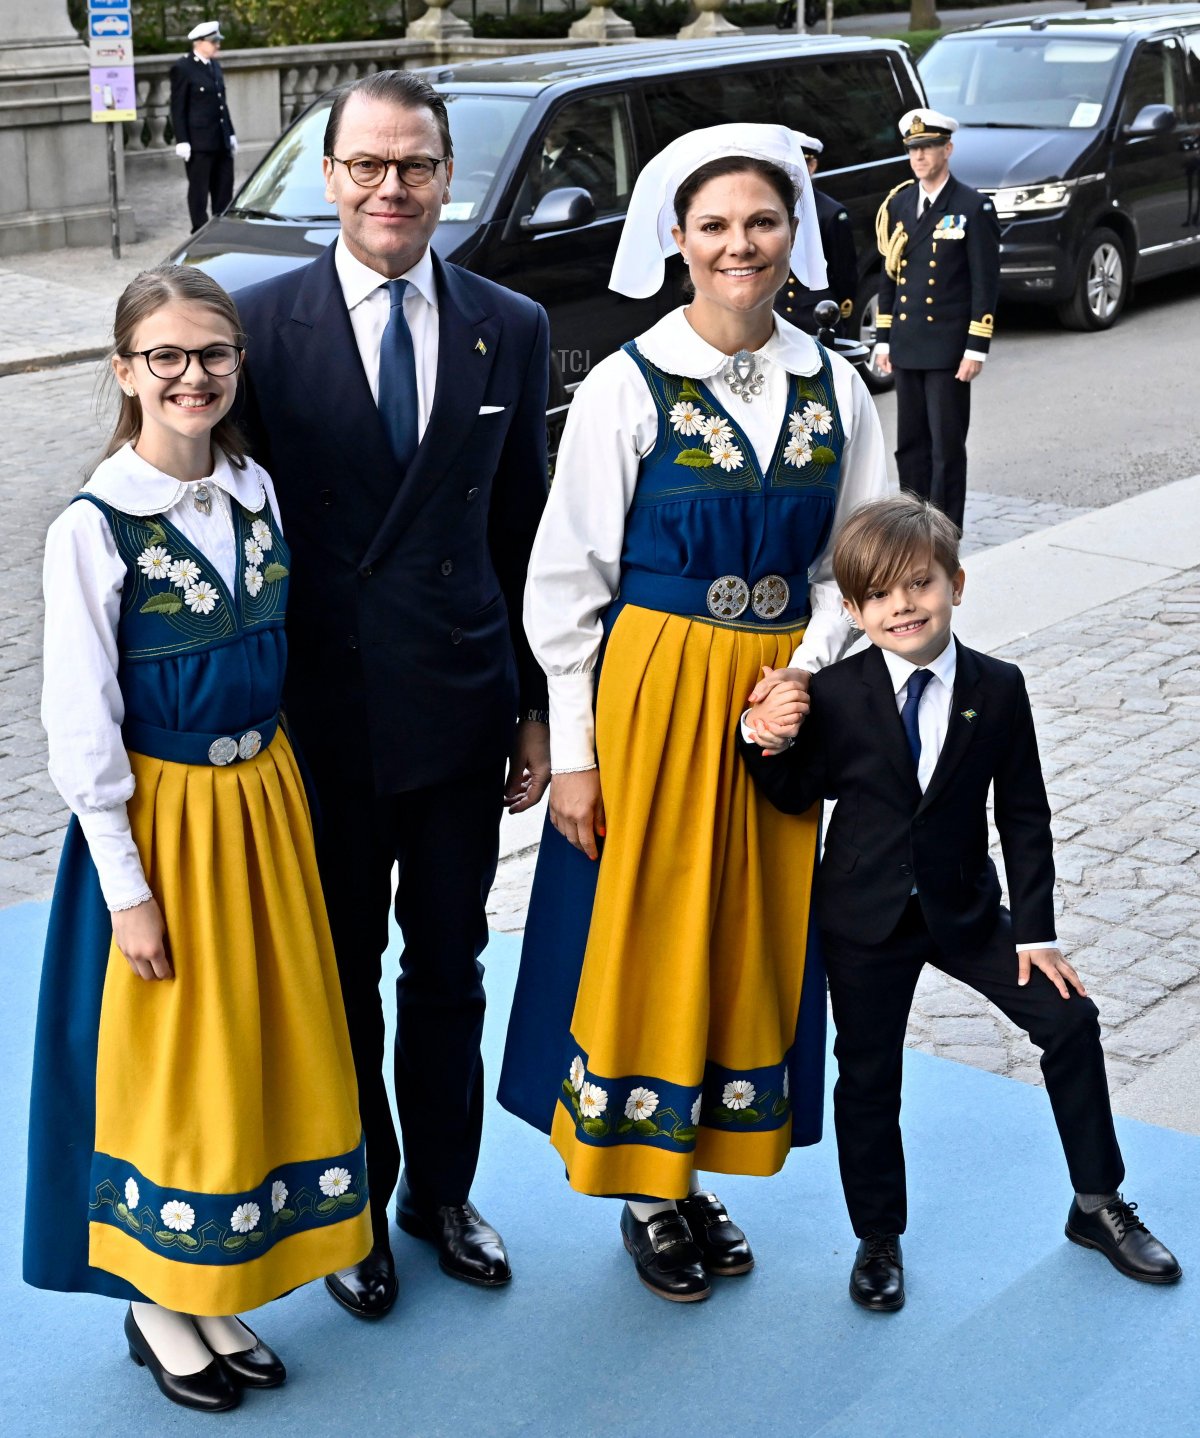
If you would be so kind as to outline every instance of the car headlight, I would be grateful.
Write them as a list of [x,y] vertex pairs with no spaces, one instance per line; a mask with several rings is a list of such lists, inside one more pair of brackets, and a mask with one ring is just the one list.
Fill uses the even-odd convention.
[[997,212],[1010,214],[1017,213],[1042,212],[1059,208],[1066,203],[1070,193],[1078,182],[1072,180],[999,189],[994,192],[993,198]]

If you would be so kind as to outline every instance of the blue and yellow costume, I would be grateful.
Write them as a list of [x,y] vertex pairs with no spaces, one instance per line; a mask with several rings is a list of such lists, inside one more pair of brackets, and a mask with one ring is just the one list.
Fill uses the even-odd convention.
[[166,516],[126,514],[87,491],[76,502],[98,507],[125,566],[116,636],[124,741],[135,786],[127,814],[146,880],[162,912],[175,978],[151,983],[137,978],[113,942],[111,918],[78,817],[70,820],[51,909],[36,1032],[25,1238],[25,1278],[39,1287],[148,1299],[180,1312],[230,1315],[360,1259],[370,1247],[365,1164],[352,1059],[313,850],[311,819],[296,762],[278,716],[286,656],[287,547],[267,504],[257,514],[231,501],[237,553],[252,560],[233,587]]

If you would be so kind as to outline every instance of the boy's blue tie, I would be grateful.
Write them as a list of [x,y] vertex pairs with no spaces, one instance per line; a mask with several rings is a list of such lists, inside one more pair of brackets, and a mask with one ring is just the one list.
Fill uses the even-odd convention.
[[387,283],[391,307],[390,316],[381,341],[378,395],[378,409],[395,458],[402,469],[406,469],[418,445],[418,404],[415,357],[412,335],[404,314],[403,300],[409,281],[395,278]]
[[909,676],[906,687],[906,699],[900,715],[915,765],[919,767],[922,746],[918,721],[918,713],[921,696],[929,683],[934,677],[932,671],[925,669],[917,669]]

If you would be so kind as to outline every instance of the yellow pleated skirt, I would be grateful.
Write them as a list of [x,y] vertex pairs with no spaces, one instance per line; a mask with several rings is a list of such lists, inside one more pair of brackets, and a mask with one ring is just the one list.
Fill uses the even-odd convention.
[[281,732],[256,758],[224,768],[191,766],[131,754],[137,789],[128,807],[135,842],[164,920],[174,979],[147,983],[135,976],[114,944],[109,955],[100,1014],[89,1263],[125,1279],[149,1299],[180,1312],[214,1315],[249,1309],[364,1257],[371,1245],[364,1156],[353,1063],[303,787],[287,738]]
[[575,1188],[584,1192],[677,1198],[686,1194],[693,1169],[764,1176],[780,1170],[791,1144],[789,1072],[802,990],[818,810],[798,820],[775,811],[756,791],[736,748],[737,718],[764,665],[786,666],[804,630],[739,629],[627,605],[618,616],[608,642],[597,694],[596,746],[608,828],[571,1031],[579,1050],[564,1078],[550,1133]]

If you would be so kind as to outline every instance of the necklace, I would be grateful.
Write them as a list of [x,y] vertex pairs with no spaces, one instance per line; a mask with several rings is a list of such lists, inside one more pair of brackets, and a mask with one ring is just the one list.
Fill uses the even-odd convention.
[[764,375],[757,365],[755,357],[745,349],[741,349],[732,356],[729,367],[723,375],[733,394],[748,404],[763,392]]
[[192,494],[195,509],[206,516],[212,513],[212,493],[207,482],[201,481],[194,486]]

